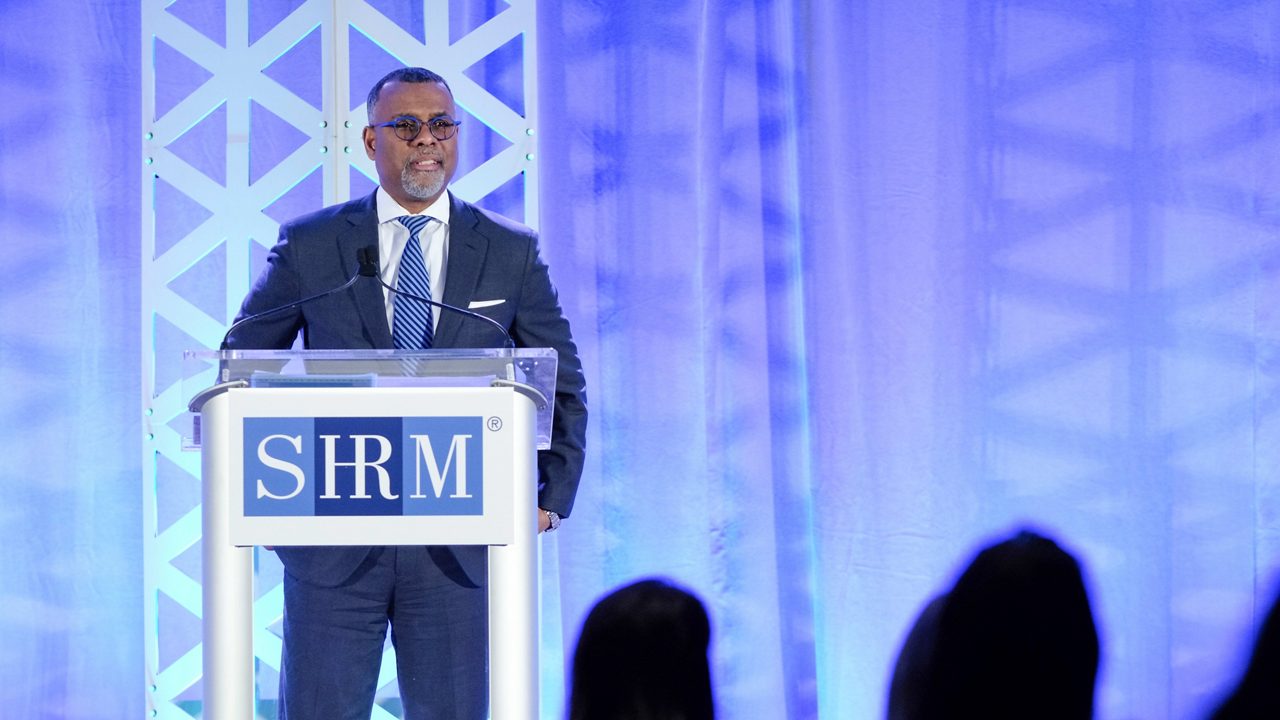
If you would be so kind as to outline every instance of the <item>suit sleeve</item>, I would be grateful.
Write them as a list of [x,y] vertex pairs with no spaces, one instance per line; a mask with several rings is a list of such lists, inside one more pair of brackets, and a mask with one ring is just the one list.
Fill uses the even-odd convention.
[[[302,297],[300,282],[293,260],[294,246],[290,239],[290,226],[283,225],[277,243],[269,253],[266,269],[258,278],[243,302],[235,321],[240,319],[297,301]],[[228,347],[235,349],[287,349],[291,347],[303,325],[303,316],[300,309],[294,308],[252,321],[237,329],[228,340]]]
[[521,347],[551,347],[558,353],[557,378],[550,449],[538,452],[539,482],[539,506],[565,517],[570,516],[583,468],[585,455],[587,416],[584,374],[568,321],[564,316],[546,264],[540,259],[536,237],[530,245],[519,306],[511,328],[512,339]]

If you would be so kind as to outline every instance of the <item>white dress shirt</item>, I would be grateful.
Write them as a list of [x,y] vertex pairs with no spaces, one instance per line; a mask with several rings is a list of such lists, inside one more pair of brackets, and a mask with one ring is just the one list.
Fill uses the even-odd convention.
[[[450,198],[447,190],[432,204],[418,214],[434,218],[437,222],[429,223],[421,232],[419,237],[430,282],[432,300],[442,303],[446,279],[445,275],[448,253],[450,210]],[[376,208],[378,216],[379,252],[381,276],[387,284],[396,287],[398,268],[406,245],[410,237],[410,230],[396,220],[401,216],[414,214],[403,208],[380,186],[376,193]],[[383,291],[388,327],[392,327],[394,306],[390,291],[384,287]],[[439,322],[440,308],[432,306],[433,333]]]

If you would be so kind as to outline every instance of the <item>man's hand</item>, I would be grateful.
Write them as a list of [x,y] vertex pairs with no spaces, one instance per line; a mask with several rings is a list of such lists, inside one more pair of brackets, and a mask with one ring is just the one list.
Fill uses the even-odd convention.
[[545,509],[538,508],[538,533],[545,532],[550,527],[551,523],[550,517]]

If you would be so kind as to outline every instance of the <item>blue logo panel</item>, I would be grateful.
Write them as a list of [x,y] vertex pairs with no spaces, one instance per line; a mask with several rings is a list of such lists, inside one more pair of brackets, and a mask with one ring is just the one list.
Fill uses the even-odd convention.
[[401,488],[403,484],[401,447],[397,447],[396,439],[401,437],[402,418],[315,418],[315,466],[322,469],[314,484],[316,516],[349,515],[401,515]]
[[243,431],[244,449],[244,515],[249,516],[310,516],[316,514],[312,489],[307,486],[316,475],[313,455],[308,447],[313,443],[314,425],[312,418],[245,418]]
[[403,474],[405,481],[404,514],[436,516],[483,515],[483,427],[481,417],[465,417],[404,418],[402,445],[405,449]]
[[481,516],[484,510],[483,417],[361,417],[293,418],[248,417],[244,419],[244,512],[245,516]]

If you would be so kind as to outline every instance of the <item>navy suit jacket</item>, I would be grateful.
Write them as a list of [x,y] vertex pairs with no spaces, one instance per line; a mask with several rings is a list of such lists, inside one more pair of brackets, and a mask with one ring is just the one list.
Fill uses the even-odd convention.
[[[584,461],[586,422],[584,376],[572,337],[545,264],[540,260],[537,233],[515,222],[450,196],[451,209],[444,303],[465,309],[474,300],[505,300],[478,310],[505,326],[518,347],[552,347],[559,353],[551,447],[538,455],[539,506],[567,517],[571,512]],[[238,319],[341,286],[358,271],[357,249],[379,246],[375,194],[327,208],[282,225],[278,241],[268,257],[268,265],[244,301]],[[393,343],[381,287],[372,279],[362,279],[348,290],[242,326],[229,338],[229,347],[240,349],[288,349],[300,331],[308,349],[392,349]],[[347,580],[369,553],[369,547],[281,548],[276,549],[288,570],[297,578],[322,585],[335,586]],[[504,347],[505,339],[488,323],[437,307],[439,315],[433,346],[437,348]]]

